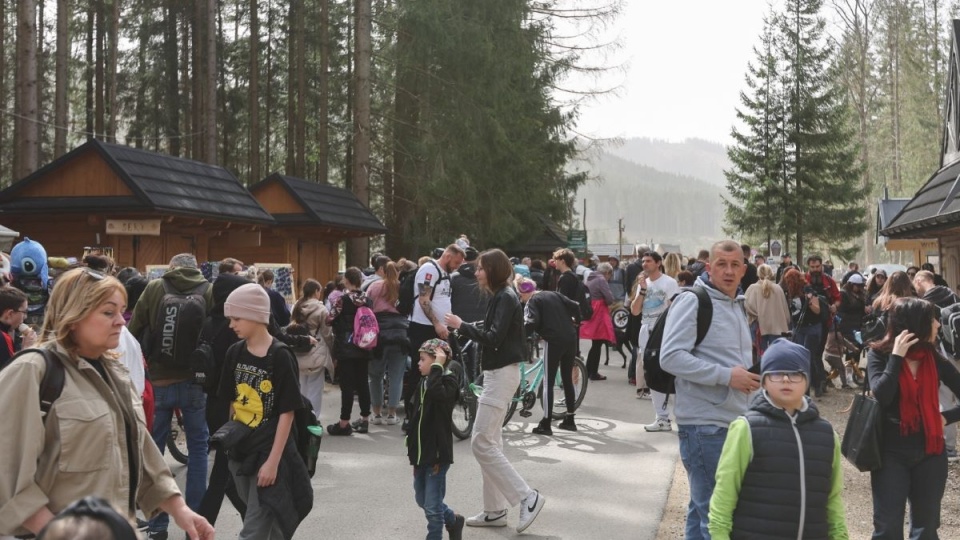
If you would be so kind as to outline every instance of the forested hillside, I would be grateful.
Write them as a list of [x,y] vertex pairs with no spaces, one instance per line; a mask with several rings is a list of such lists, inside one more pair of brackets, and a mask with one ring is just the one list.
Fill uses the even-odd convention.
[[679,243],[685,253],[692,253],[721,236],[723,213],[721,201],[721,188],[689,176],[674,174],[629,161],[607,153],[601,153],[590,162],[577,162],[576,166],[588,172],[594,180],[581,187],[577,195],[577,210],[581,212],[586,198],[586,222],[591,242],[612,243],[617,241],[617,220],[623,217],[625,242]]
[[611,145],[608,149],[609,153],[632,162],[651,167],[660,171],[693,177],[721,187],[726,186],[726,180],[722,172],[730,167],[726,147],[721,144],[700,139],[687,139],[681,143],[648,138],[632,138],[624,140],[621,145]]

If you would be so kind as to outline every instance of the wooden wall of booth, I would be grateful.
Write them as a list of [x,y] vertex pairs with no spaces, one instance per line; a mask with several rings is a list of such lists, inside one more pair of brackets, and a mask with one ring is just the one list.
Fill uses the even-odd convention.
[[232,257],[240,260],[247,264],[258,262],[267,263],[290,263],[294,270],[294,281],[298,292],[304,280],[311,278],[323,284],[336,277],[339,270],[339,243],[341,239],[325,235],[312,228],[294,229],[279,227],[266,227],[260,232],[259,245],[255,245],[253,235],[233,234],[227,233],[211,236],[209,243],[209,260],[220,260],[227,257]]

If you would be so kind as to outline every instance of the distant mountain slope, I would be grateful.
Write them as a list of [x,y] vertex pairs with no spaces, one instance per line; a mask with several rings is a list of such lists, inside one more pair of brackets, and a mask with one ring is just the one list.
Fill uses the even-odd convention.
[[680,244],[685,254],[692,254],[720,237],[723,214],[720,188],[692,177],[669,173],[622,159],[607,153],[600,153],[590,162],[580,161],[573,164],[573,169],[586,171],[601,180],[589,182],[578,191],[576,210],[582,212],[584,197],[587,202],[586,221],[590,242],[613,243],[617,242],[617,219],[623,217],[625,230],[624,238],[632,242],[645,241]]
[[688,139],[683,142],[678,143],[646,138],[626,139],[621,146],[610,146],[604,149],[609,153],[635,163],[648,166],[661,171],[694,177],[725,189],[726,181],[722,171],[730,168],[730,163],[726,153],[726,147],[720,144],[699,139]]

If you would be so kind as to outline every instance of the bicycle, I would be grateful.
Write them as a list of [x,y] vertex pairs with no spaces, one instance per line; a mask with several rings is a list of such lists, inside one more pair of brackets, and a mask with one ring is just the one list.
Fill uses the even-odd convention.
[[473,382],[472,370],[467,366],[466,359],[471,356],[475,359],[479,359],[479,346],[474,340],[468,340],[461,346],[457,338],[460,334],[456,332],[451,332],[450,344],[454,355],[449,369],[457,375],[460,386],[460,394],[452,412],[452,432],[460,440],[464,440],[470,437],[475,420],[477,405],[477,395],[470,389]]
[[[520,416],[525,418],[532,415],[531,411],[539,397],[542,406],[541,383],[545,375],[545,358],[539,354],[539,340],[534,353],[536,360],[529,360],[519,365],[521,380],[508,408],[503,423],[504,427],[510,421],[518,406],[521,405]],[[574,359],[573,372],[573,380],[575,401],[571,410],[576,411],[583,402],[589,380],[583,359],[578,356]],[[561,374],[558,370],[554,383],[554,390],[553,395],[560,396],[555,400],[551,417],[556,420],[562,419],[568,409],[564,398]],[[483,378],[482,373],[475,383],[469,385],[474,395],[479,397],[483,389]]]
[[188,451],[186,433],[182,414],[179,408],[173,410],[170,432],[166,445],[172,456],[179,463],[184,464],[188,464]]

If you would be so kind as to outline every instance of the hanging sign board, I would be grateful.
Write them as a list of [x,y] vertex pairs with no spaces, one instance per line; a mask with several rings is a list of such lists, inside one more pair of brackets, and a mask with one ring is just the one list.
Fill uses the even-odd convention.
[[149,219],[147,220],[106,220],[106,233],[114,235],[133,235],[160,236],[161,219]]

